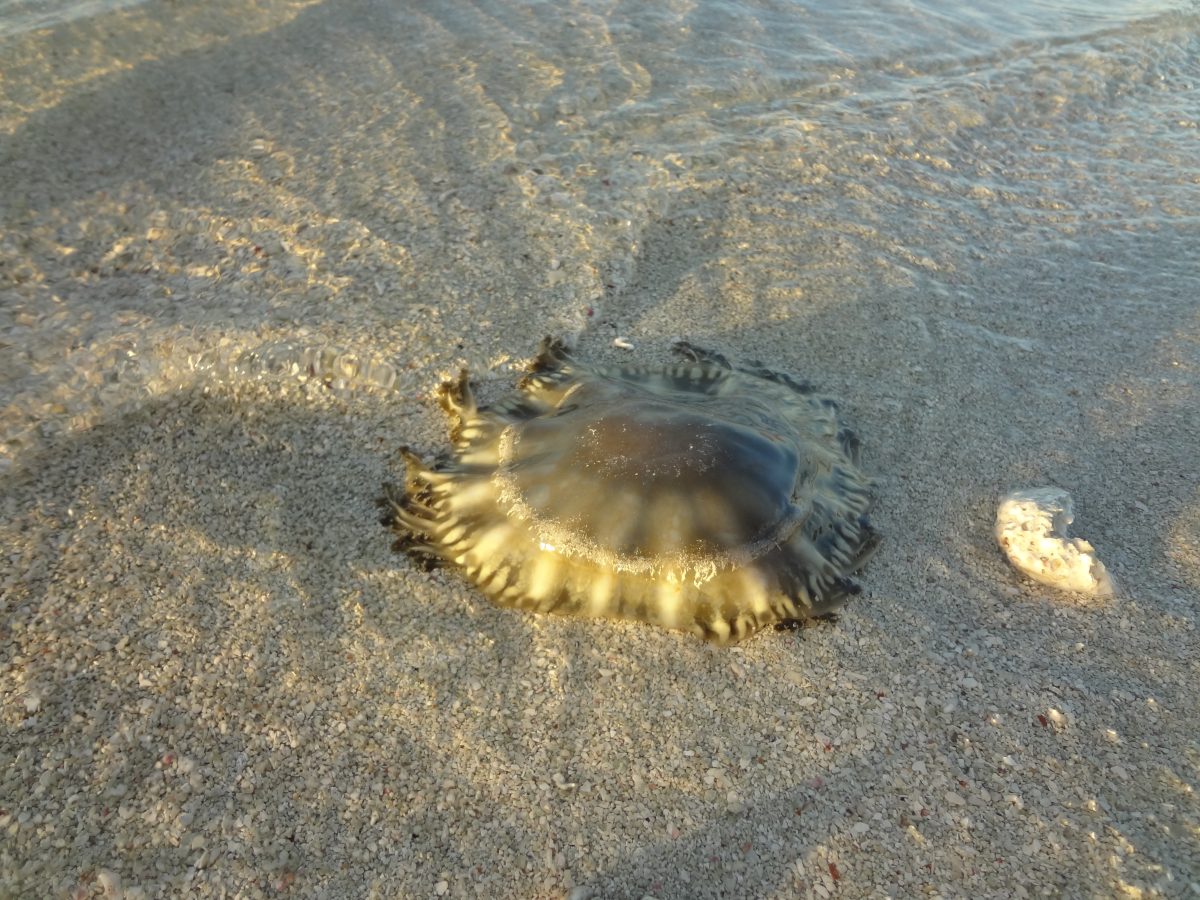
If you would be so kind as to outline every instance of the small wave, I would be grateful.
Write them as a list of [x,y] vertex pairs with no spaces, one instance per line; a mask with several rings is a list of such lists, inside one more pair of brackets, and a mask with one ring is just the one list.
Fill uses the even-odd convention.
[[87,430],[110,418],[133,413],[152,399],[192,391],[206,392],[255,384],[316,386],[344,400],[365,391],[389,393],[415,389],[396,366],[372,353],[325,345],[312,346],[286,341],[271,341],[248,347],[230,342],[207,348],[168,343],[146,353],[134,339],[117,340],[100,351],[90,348],[79,350],[16,392],[0,411],[0,473],[13,468],[22,457],[62,435]]

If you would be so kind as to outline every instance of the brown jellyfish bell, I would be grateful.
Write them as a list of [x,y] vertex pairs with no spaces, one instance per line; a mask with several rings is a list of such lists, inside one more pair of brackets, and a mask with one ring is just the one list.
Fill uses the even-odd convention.
[[562,343],[548,338],[518,390],[489,407],[477,407],[466,373],[441,387],[439,399],[451,418],[452,452],[430,465],[406,449],[407,478],[404,488],[385,487],[386,522],[399,534],[396,546],[422,562],[455,566],[495,604],[540,613],[638,621],[694,633],[718,644],[734,643],[768,625],[790,627],[827,616],[861,589],[853,579],[880,543],[867,518],[875,497],[875,483],[859,469],[859,439],[839,421],[837,405],[790,376],[757,365],[735,366],[719,354],[679,343],[680,364],[667,367],[590,368],[574,359]]

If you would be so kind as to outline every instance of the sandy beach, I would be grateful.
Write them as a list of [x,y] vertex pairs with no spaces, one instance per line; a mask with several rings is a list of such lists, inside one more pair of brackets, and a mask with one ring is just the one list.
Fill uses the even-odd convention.
[[[1193,10],[984,49],[914,13],[857,27],[830,10],[630,9],[570,3],[537,12],[515,4],[306,2],[176,4],[157,0],[0,38],[0,897],[420,898],[1200,897],[1200,140],[1200,20]],[[797,374],[840,402],[881,490],[873,519],[885,540],[836,626],[761,635],[726,650],[649,626],[528,615],[494,607],[453,570],[425,571],[394,551],[375,506],[382,482],[403,478],[402,443],[432,456],[448,442],[434,388],[466,364],[486,401],[509,391],[547,333],[568,339],[587,362],[665,364],[677,339]],[[1077,597],[1029,582],[1008,566],[991,533],[997,502],[1010,488],[1059,485],[1119,588],[1112,599]]]

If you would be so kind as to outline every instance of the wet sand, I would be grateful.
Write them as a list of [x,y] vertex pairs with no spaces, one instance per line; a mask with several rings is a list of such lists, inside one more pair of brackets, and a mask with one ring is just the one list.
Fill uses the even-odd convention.
[[[0,177],[0,425],[7,443],[0,480],[0,896],[596,897],[1187,896],[1200,890],[1199,590],[1200,242],[1186,157],[1150,188],[1116,164],[1056,168],[1039,156],[1006,162],[1030,194],[963,173],[970,126],[1001,140],[1022,110],[975,122],[975,107],[933,106],[931,131],[850,140],[792,111],[689,155],[651,143],[665,125],[604,117],[650,90],[628,54],[588,71],[574,64],[604,33],[584,7],[553,41],[512,9],[506,22],[468,6],[445,18],[370,4],[175,7],[156,3],[7,39]],[[451,571],[426,572],[393,552],[374,505],[381,482],[401,477],[400,443],[433,453],[447,442],[432,388],[462,364],[473,367],[484,399],[504,393],[546,332],[568,337],[588,361],[664,363],[676,338],[795,373],[841,401],[882,489],[874,519],[885,541],[837,626],[756,637],[730,650],[639,625],[535,617],[496,608]],[[1063,486],[1076,498],[1076,532],[1091,541],[1120,586],[1115,598],[1090,601],[1027,582],[1006,565],[991,534],[996,502],[1011,487]],[[1029,127],[1045,142],[1070,133],[1070,116],[1030,98]],[[1115,153],[1137,172],[1139,148],[1119,107],[1103,108]],[[528,48],[507,31],[535,33],[547,46]]]

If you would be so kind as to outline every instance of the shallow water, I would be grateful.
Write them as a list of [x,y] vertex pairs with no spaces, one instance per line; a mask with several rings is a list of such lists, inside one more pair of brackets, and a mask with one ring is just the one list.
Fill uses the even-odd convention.
[[[530,267],[499,290],[546,295],[540,329],[579,333],[599,309],[622,331],[673,330],[687,310],[648,296],[636,273],[714,295],[701,314],[730,286],[710,265],[686,274],[669,255],[700,224],[720,268],[736,268],[750,296],[726,324],[782,319],[889,287],[953,292],[956,272],[1026,256],[1021,273],[1071,262],[1080,278],[1101,278],[1137,237],[1159,231],[1171,277],[1196,278],[1194,228],[1199,207],[1200,16],[1194,3],[870,3],[847,10],[837,3],[565,4],[457,3],[428,6],[283,2],[255,7],[67,4],[0,8],[4,81],[4,330],[22,352],[5,364],[3,432],[10,457],[37,432],[87,425],[117,404],[190,382],[196,358],[225,351],[223,372],[257,345],[331,340],[358,345],[407,285],[410,302],[467,312],[427,338],[444,341],[470,321],[497,324],[494,308],[459,302],[463,291],[477,296],[519,252]],[[483,362],[523,349],[483,339],[467,350]]]
[[[1113,895],[1174,896],[1194,878],[1200,502],[1200,317],[1200,7],[1195,3],[376,2],[372,0],[150,1],[139,4],[0,4],[0,546],[0,657],[0,795],[0,894],[68,894],[123,882],[144,895],[216,896],[288,889],[321,896],[558,896],[581,884],[600,896]],[[840,626],[810,638],[770,635],[723,655],[673,634],[498,611],[453,577],[419,571],[391,553],[371,507],[379,482],[400,477],[399,443],[434,454],[447,440],[430,389],[467,363],[485,400],[505,390],[545,333],[572,337],[587,361],[663,361],[674,338],[792,373],[842,401],[880,481],[882,547]],[[1084,604],[1022,584],[999,557],[991,532],[996,500],[1008,487],[1049,483],[1070,489],[1086,536],[1123,588],[1112,604]]]

